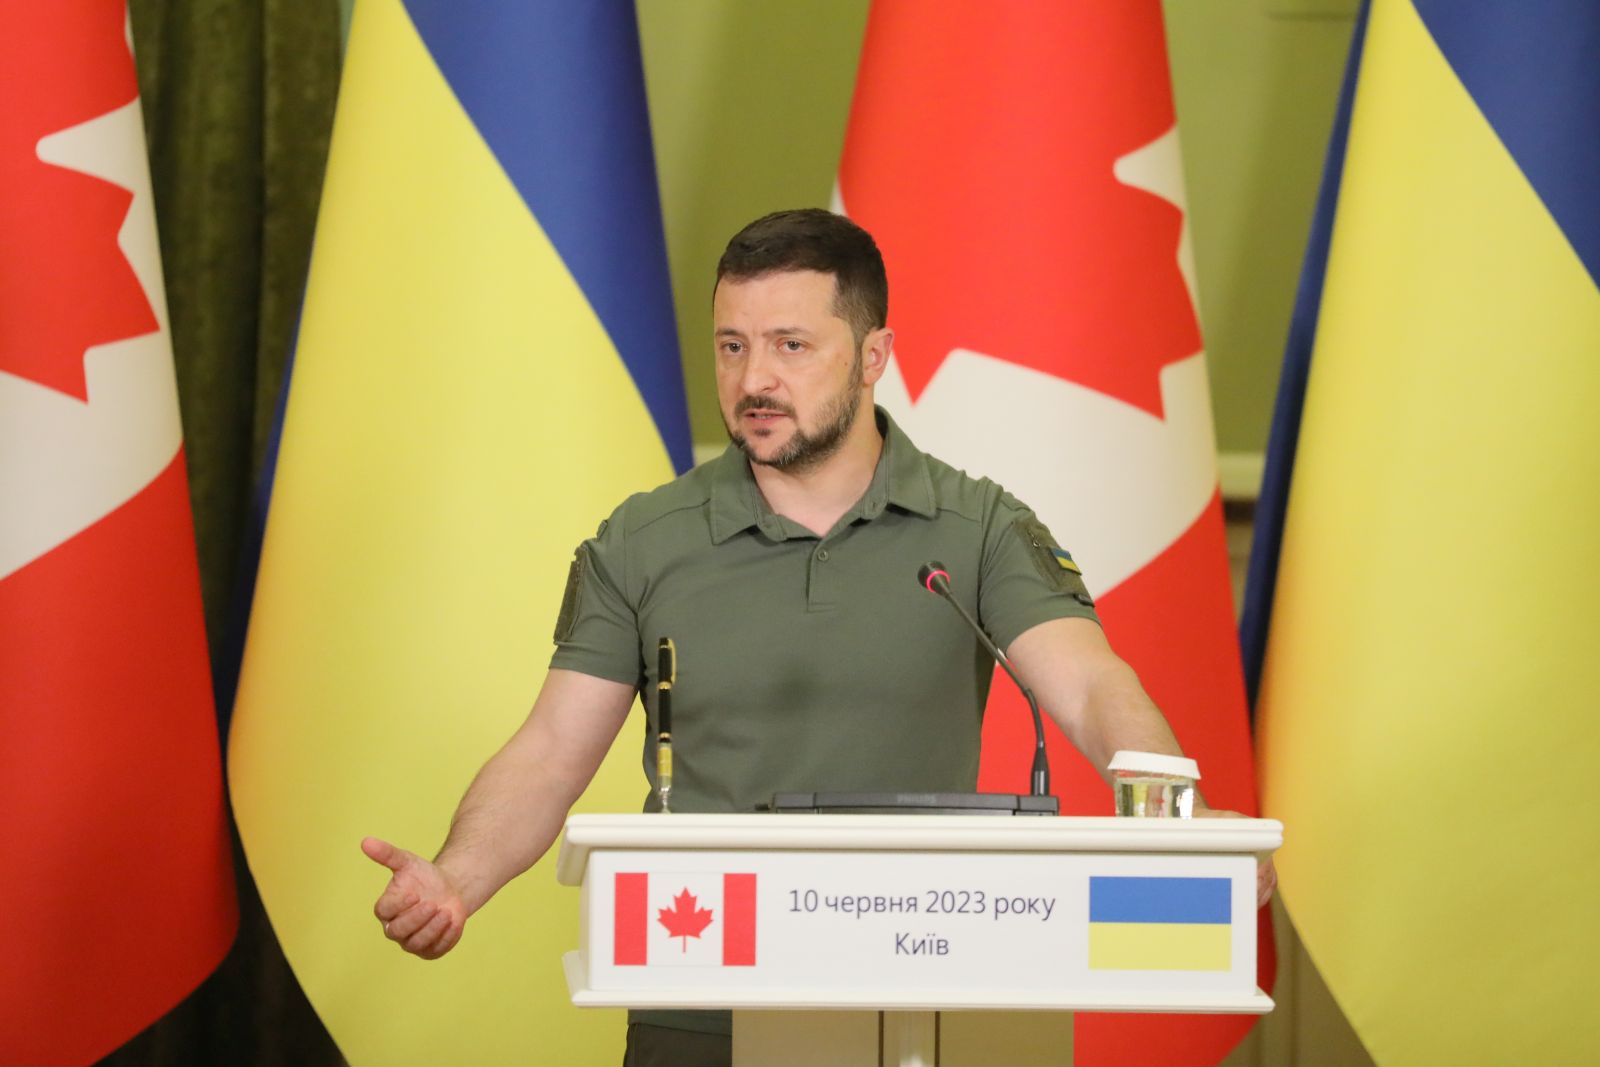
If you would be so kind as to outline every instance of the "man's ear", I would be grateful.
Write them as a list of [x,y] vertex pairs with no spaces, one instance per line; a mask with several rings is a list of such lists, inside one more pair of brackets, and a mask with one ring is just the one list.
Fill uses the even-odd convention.
[[893,354],[894,331],[886,327],[870,332],[863,341],[862,368],[863,384],[872,386],[882,377]]

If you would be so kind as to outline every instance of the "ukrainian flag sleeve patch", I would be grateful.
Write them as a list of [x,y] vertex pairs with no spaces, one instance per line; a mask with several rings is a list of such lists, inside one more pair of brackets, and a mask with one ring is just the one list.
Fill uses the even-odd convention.
[[1052,589],[1075,595],[1085,604],[1090,604],[1080,568],[1069,553],[1059,545],[1047,527],[1035,517],[1029,514],[1019,517],[1013,524],[1013,529],[1041,575]]
[[1229,878],[1164,877],[1098,877],[1090,877],[1089,969],[1093,970],[1226,971],[1232,968],[1232,902]]

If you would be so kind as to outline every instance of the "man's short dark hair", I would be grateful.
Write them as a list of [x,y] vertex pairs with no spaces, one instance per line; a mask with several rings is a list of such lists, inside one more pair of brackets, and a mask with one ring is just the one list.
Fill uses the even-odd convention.
[[888,285],[882,257],[872,236],[848,218],[822,209],[807,208],[773,212],[747,225],[730,240],[717,266],[716,283],[726,278],[745,281],[778,272],[813,271],[832,275],[835,281],[834,313],[849,323],[858,349],[868,333],[887,325]]

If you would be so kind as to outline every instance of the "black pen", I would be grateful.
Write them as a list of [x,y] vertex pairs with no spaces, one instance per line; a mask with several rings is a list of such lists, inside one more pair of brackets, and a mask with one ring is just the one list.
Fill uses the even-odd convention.
[[658,645],[658,692],[657,711],[658,743],[658,793],[663,813],[670,812],[670,798],[672,787],[671,695],[676,673],[676,657],[675,646],[670,638],[662,637]]

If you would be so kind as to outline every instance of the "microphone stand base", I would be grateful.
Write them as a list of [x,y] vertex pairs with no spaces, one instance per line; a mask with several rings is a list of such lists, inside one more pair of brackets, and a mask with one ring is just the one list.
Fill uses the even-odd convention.
[[769,805],[759,806],[757,810],[778,813],[846,814],[912,814],[1020,816],[1052,816],[1060,814],[1057,797],[985,793],[900,793],[825,792],[821,793],[777,793]]

